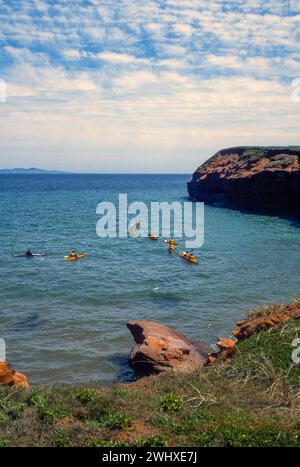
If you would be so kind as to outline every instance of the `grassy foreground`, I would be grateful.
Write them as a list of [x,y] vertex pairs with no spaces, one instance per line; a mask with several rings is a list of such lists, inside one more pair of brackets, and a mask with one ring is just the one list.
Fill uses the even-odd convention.
[[144,379],[132,384],[122,384],[100,390],[78,387],[63,386],[25,391],[0,388],[0,446],[93,446],[97,447],[134,446],[300,446],[300,364],[296,365],[291,361],[292,341],[300,336],[300,321],[290,320],[278,327],[255,335],[238,345],[236,355],[234,359],[187,376],[163,375]]

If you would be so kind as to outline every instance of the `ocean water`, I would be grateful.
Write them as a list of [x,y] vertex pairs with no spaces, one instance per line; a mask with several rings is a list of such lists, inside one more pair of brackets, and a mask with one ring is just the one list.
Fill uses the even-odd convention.
[[[199,266],[193,266],[169,255],[162,241],[152,242],[147,239],[100,239],[96,234],[96,206],[101,201],[116,201],[120,193],[128,193],[129,201],[187,201],[186,183],[191,177],[186,175],[0,175],[0,229],[1,241],[0,274],[1,283],[0,336],[6,340],[7,358],[18,370],[27,373],[31,384],[82,383],[102,384],[133,377],[126,361],[133,342],[126,325],[127,320],[144,319],[158,321],[176,328],[193,340],[213,345],[217,338],[229,336],[237,320],[243,318],[247,309],[271,302],[287,302],[300,294],[300,229],[297,223],[282,218],[244,213],[237,211],[205,206],[205,244],[197,251],[200,261]],[[64,262],[63,258],[72,248],[89,253],[83,261]],[[34,251],[47,253],[47,257],[30,259],[13,257],[30,246]]]

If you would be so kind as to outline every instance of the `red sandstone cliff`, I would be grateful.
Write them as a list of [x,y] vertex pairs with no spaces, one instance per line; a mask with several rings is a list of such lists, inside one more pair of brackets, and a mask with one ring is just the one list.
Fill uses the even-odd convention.
[[291,215],[300,216],[300,147],[235,147],[222,150],[217,153],[194,172],[192,179],[188,184],[188,191],[191,198],[211,204],[222,206],[268,212],[276,212]]

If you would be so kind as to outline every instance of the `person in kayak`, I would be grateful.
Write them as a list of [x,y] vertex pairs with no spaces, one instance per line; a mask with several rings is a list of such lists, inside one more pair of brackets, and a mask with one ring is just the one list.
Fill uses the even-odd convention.
[[69,256],[69,257],[73,257],[71,258],[76,257],[79,255],[73,250],[72,250]]
[[170,243],[168,250],[170,254],[173,254],[175,250],[175,246],[171,244]]
[[25,254],[25,256],[30,257],[34,256],[33,255],[30,249],[28,248]]

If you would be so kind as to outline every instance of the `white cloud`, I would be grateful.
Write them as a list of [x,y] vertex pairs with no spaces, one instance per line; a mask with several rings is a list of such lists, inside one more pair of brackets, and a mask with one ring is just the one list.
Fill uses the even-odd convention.
[[63,50],[63,52],[62,52],[65,57],[71,59],[78,59],[83,55],[78,51],[80,50],[72,49],[66,49],[68,50]]
[[[75,160],[78,168],[90,170],[130,170],[168,170],[172,159],[177,170],[190,171],[204,158],[220,147],[238,144],[294,144],[298,141],[300,107],[290,101],[292,79],[300,76],[299,14],[286,15],[277,2],[260,0],[227,2],[197,0],[166,0],[163,5],[157,0],[144,2],[101,0],[56,3],[49,5],[46,0],[32,2],[20,0],[17,10],[11,2],[2,3],[0,12],[3,64],[0,75],[7,81],[7,103],[0,106],[1,138],[0,157],[21,158],[41,157],[53,162],[52,167],[70,168]],[[291,0],[291,8],[297,8],[297,4]],[[38,9],[38,16],[33,16],[34,8]],[[56,154],[64,154],[58,162]]]
[[131,55],[124,53],[116,53],[110,52],[106,51],[108,52],[102,52],[95,55],[91,54],[92,57],[100,59],[108,62],[126,65],[127,64],[137,63],[142,64],[148,64],[149,60],[144,59],[135,57]]
[[173,31],[178,34],[181,35],[186,36],[190,36],[193,34],[194,30],[194,29],[191,25],[182,23],[177,23],[173,25]]

